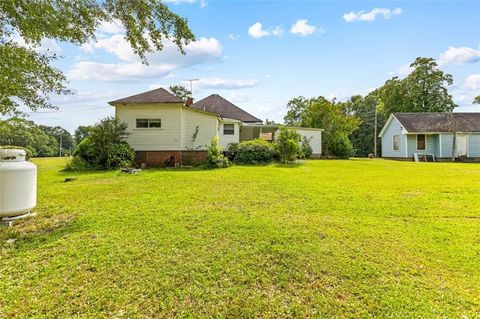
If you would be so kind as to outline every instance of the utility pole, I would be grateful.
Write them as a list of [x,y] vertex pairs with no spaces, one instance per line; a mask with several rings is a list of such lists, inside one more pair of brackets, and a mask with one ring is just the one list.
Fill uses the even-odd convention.
[[190,97],[194,98],[193,97],[193,82],[198,81],[200,80],[198,79],[186,79],[183,81],[191,83],[190,84],[190,94],[191,92]]
[[59,151],[59,157],[62,157],[62,149],[63,135],[63,131],[60,135]]
[[374,132],[374,158],[377,158],[377,107],[375,103],[375,114],[374,119],[375,117]]

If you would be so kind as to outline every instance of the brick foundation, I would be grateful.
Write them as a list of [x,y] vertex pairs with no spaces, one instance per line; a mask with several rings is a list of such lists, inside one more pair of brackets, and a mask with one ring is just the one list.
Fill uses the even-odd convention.
[[191,165],[202,164],[206,159],[207,155],[207,151],[136,151],[136,155],[135,162],[140,166],[143,162],[148,167],[172,167],[176,165]]

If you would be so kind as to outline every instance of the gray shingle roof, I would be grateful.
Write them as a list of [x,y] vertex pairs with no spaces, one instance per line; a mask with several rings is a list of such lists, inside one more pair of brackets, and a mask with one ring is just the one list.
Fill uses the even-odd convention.
[[451,115],[448,113],[395,113],[393,114],[409,133],[413,133],[417,132],[421,133],[438,132],[451,132],[451,116],[452,114],[455,121],[459,132],[480,132],[480,113],[451,113]]
[[118,103],[183,103],[184,101],[174,95],[163,88],[160,88],[120,99],[114,101],[110,101],[109,104]]
[[243,122],[262,122],[262,120],[257,118],[245,111],[235,105],[224,98],[217,94],[213,94],[205,98],[194,103],[191,107],[220,115],[221,117],[235,119],[239,120]]

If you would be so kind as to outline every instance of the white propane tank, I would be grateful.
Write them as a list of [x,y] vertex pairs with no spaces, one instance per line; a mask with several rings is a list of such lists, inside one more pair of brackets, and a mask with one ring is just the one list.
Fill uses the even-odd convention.
[[0,218],[18,216],[31,212],[36,205],[37,171],[36,166],[32,163],[25,160],[26,153],[24,150],[12,149],[0,149]]

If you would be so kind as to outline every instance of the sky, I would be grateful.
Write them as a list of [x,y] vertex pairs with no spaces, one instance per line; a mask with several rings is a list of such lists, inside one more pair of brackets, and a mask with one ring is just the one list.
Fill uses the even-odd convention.
[[189,25],[197,39],[186,47],[186,55],[182,56],[171,43],[167,42],[163,51],[148,55],[149,66],[142,65],[139,58],[133,54],[123,36],[123,29],[116,23],[103,24],[97,32],[97,40],[78,46],[51,40],[44,41],[42,46],[63,56],[55,65],[64,71],[75,94],[70,96],[52,97],[52,101],[61,108],[57,112],[45,111],[29,113],[29,118],[40,124],[63,127],[72,132],[80,125],[91,125],[106,116],[114,116],[114,109],[106,102],[161,87],[178,84],[190,86],[186,79],[200,79],[193,83],[193,94],[196,101],[216,92],[258,118],[282,122],[288,100],[298,96],[324,96],[331,99],[345,100],[356,94],[366,94],[394,76],[404,77],[409,73],[409,65],[418,56],[435,58],[443,71],[453,75],[454,83],[449,89],[459,107],[456,111],[480,111],[480,106],[472,106],[473,97],[480,94],[480,1],[380,1],[222,1],[200,0],[168,0],[168,5],[172,11],[188,19]]

